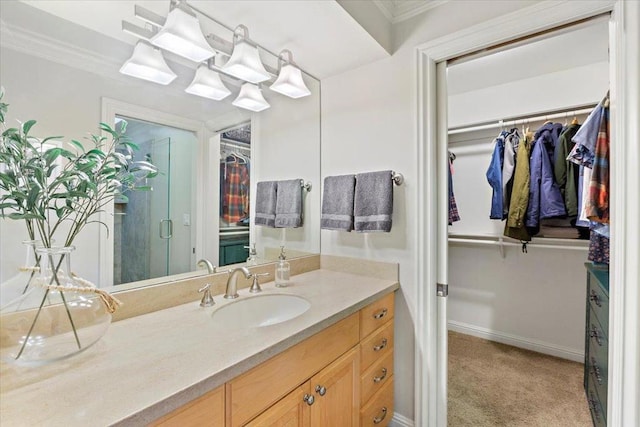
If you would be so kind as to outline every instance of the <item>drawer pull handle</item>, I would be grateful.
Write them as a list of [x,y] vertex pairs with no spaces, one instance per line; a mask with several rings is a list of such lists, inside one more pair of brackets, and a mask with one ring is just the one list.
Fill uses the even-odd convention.
[[314,404],[315,400],[314,396],[309,394],[305,394],[303,398],[304,403],[305,402],[310,406]]
[[315,387],[315,391],[321,396],[324,396],[326,393],[326,388],[324,386],[318,385]]
[[373,351],[377,352],[385,348],[386,347],[388,342],[386,338],[383,338],[381,344],[373,347]]
[[387,308],[383,308],[381,311],[373,315],[373,318],[376,319],[380,319],[384,317],[387,313],[388,312]]
[[589,299],[595,303],[598,307],[602,307],[602,304],[598,295],[594,290],[591,290]]
[[595,325],[592,325],[592,329],[589,335],[590,335],[590,337],[595,339],[595,340],[599,346],[602,346],[602,341],[601,336],[598,331],[598,330]]
[[603,379],[601,375],[600,368],[598,367],[596,359],[593,357],[591,357],[591,367],[598,384],[602,384],[603,383]]
[[380,417],[375,417],[373,418],[373,422],[374,424],[378,424],[382,422],[385,418],[387,414],[387,408],[383,406],[381,410],[382,414]]
[[375,376],[373,377],[373,381],[374,383],[378,383],[386,378],[387,374],[387,370],[386,368],[382,368],[382,375],[380,376]]
[[598,407],[598,403],[594,396],[592,392],[590,392],[590,397],[588,400],[589,407],[591,410],[593,414],[595,419],[599,422],[600,420],[600,415]]

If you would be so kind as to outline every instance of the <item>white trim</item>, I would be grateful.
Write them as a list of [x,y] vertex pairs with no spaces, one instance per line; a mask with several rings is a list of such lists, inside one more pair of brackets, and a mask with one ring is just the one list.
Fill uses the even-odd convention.
[[[195,259],[203,258],[204,236],[213,233],[217,234],[219,230],[209,230],[211,226],[206,218],[204,198],[196,196],[203,194],[204,188],[205,161],[207,152],[205,144],[208,140],[208,134],[204,123],[199,121],[190,119],[117,100],[102,96],[102,122],[109,124],[114,123],[116,115],[120,115],[160,124],[190,131],[195,133],[198,145],[196,172],[196,187],[194,192],[195,208],[193,223],[195,223],[195,244],[196,250]],[[111,234],[107,237],[105,232],[101,231],[99,237],[100,287],[113,286],[113,242]],[[109,206],[104,212],[100,213],[99,219],[111,229],[113,228],[113,206]],[[216,221],[212,222],[217,225]]]
[[390,23],[395,24],[412,18],[447,2],[449,0],[436,0],[424,1],[400,2],[396,0],[373,0],[374,5],[378,8]]
[[394,414],[389,424],[390,427],[414,427],[414,421],[398,413],[394,413]]
[[543,1],[520,10],[426,43],[416,48],[418,72],[417,141],[419,185],[418,215],[416,219],[418,236],[416,279],[418,290],[416,305],[416,343],[415,424],[423,426],[436,427],[435,378],[433,368],[437,361],[438,344],[434,338],[439,326],[434,322],[436,282],[433,274],[439,253],[447,253],[446,248],[439,248],[434,244],[436,232],[432,226],[436,221],[434,202],[438,191],[432,180],[437,166],[435,152],[437,143],[435,98],[436,88],[435,63],[600,14],[616,10],[612,19],[617,30],[612,40],[612,110],[616,118],[611,124],[613,141],[633,141],[628,144],[618,143],[612,151],[612,237],[611,295],[610,354],[611,372],[609,384],[608,425],[638,425],[640,421],[638,398],[640,391],[640,345],[637,331],[640,326],[638,297],[640,238],[639,226],[640,186],[637,170],[640,159],[638,151],[639,130],[637,118],[640,113],[640,97],[638,89],[638,36],[639,15],[637,2],[613,1],[565,1]]
[[506,333],[466,323],[448,320],[448,329],[452,331],[508,345],[577,362],[584,363],[584,349],[578,350],[572,348],[561,346],[516,335]]

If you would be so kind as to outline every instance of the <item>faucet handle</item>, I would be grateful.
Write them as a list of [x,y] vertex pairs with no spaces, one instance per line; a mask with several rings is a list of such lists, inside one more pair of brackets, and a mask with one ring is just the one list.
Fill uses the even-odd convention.
[[254,273],[250,276],[253,278],[253,282],[251,287],[249,291],[251,293],[257,293],[262,291],[262,290],[259,284],[259,277],[264,277],[269,276],[268,272],[264,273]]
[[204,293],[204,294],[200,303],[201,308],[202,307],[206,307],[213,306],[215,303],[210,290],[211,285],[209,284],[205,284],[202,288],[197,291],[200,293]]

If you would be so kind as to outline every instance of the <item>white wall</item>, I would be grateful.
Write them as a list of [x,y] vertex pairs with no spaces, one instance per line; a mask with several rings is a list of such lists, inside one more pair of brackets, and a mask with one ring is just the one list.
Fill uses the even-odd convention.
[[415,281],[416,264],[422,260],[416,259],[417,165],[416,129],[417,81],[416,46],[427,41],[532,4],[526,1],[515,2],[456,1],[447,3],[424,14],[397,25],[395,29],[396,52],[390,58],[323,80],[322,95],[322,177],[339,174],[386,169],[393,169],[405,175],[405,185],[395,188],[393,227],[391,233],[368,235],[327,231],[321,231],[321,253],[374,259],[399,263],[401,288],[396,299],[395,358],[395,412],[412,420],[414,411],[414,324],[417,286],[423,286]]

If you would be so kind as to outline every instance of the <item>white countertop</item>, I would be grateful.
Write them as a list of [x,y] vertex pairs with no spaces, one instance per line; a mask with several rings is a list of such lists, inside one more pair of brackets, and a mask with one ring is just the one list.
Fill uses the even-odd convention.
[[[282,293],[302,296],[311,302],[311,309],[295,319],[267,327],[239,330],[230,325],[219,325],[211,319],[212,312],[229,302],[219,295],[215,297],[216,306],[201,309],[198,301],[116,322],[99,342],[84,352],[67,360],[36,368],[21,367],[4,363],[0,364],[0,423],[3,427],[44,425],[53,426],[142,425],[190,401],[351,314],[382,296],[398,288],[398,282],[321,269],[293,276],[291,287],[275,289],[273,281],[263,285],[263,294]],[[240,291],[240,298],[251,298],[247,288]]]

